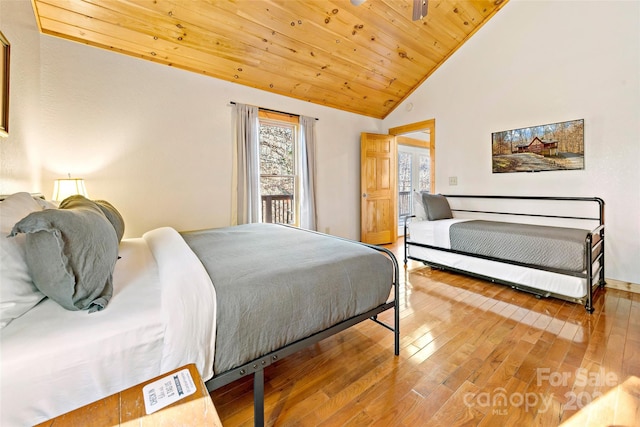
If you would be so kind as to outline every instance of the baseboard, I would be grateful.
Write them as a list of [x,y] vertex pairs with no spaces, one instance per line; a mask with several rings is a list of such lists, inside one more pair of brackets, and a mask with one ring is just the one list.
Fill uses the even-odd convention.
[[606,288],[621,290],[640,294],[640,284],[638,284],[627,282],[606,278]]

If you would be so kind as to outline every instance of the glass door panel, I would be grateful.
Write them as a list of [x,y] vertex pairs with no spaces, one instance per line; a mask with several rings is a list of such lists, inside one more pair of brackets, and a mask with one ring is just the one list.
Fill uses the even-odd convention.
[[416,156],[418,161],[418,178],[417,182],[419,183],[418,187],[419,187],[418,191],[428,191],[429,193],[431,187],[430,183],[431,171],[431,159],[428,150],[425,150],[427,154],[419,154]]
[[413,172],[412,174],[413,158],[413,153],[400,150],[398,152],[398,202],[399,224],[403,224],[405,215],[411,215],[412,211],[411,207],[412,205],[411,195]]
[[414,202],[414,191],[418,192],[425,191],[429,192],[431,187],[431,161],[429,149],[409,146],[399,145],[398,150],[398,189],[399,235],[403,235],[405,217],[414,214],[413,210]]

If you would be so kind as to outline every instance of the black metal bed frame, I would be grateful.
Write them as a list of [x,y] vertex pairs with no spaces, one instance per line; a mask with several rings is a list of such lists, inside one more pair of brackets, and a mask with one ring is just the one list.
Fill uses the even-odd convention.
[[[460,212],[531,217],[557,218],[579,220],[598,221],[599,225],[588,233],[585,242],[586,271],[579,273],[571,271],[540,266],[444,248],[434,246],[411,241],[408,231],[408,223],[415,215],[405,217],[404,226],[405,237],[404,254],[404,264],[406,265],[409,259],[421,262],[438,269],[447,270],[468,275],[504,285],[534,294],[538,297],[547,297],[551,296],[569,301],[584,303],[586,310],[590,313],[594,312],[593,303],[594,292],[593,283],[595,277],[599,276],[598,287],[602,288],[606,284],[604,269],[605,260],[604,241],[604,200],[597,197],[558,197],[536,196],[509,196],[487,195],[443,195],[447,198],[492,199],[515,200],[536,200],[582,202],[596,202],[599,206],[599,212],[597,217],[586,217],[563,215],[532,214],[500,211],[492,211],[457,209],[452,209],[453,212]],[[586,301],[579,300],[529,287],[518,283],[504,280],[432,262],[408,255],[408,248],[411,246],[419,247],[447,252],[504,263],[571,276],[582,278],[586,280],[588,287]],[[594,271],[593,264],[599,261],[598,268]]]
[[[397,357],[400,351],[399,324],[400,320],[399,311],[399,269],[397,260],[394,254],[386,248],[332,236],[335,238],[366,246],[383,253],[391,260],[393,267],[392,285],[394,294],[393,301],[389,301],[364,313],[354,316],[326,329],[294,342],[237,367],[215,375],[209,380],[205,384],[209,392],[217,389],[249,375],[253,375],[254,413],[254,426],[259,427],[264,426],[264,369],[279,360],[300,350],[323,340],[352,326],[369,319],[392,331],[394,335],[394,353]],[[391,326],[377,319],[378,314],[390,309],[394,309],[394,325]],[[312,233],[321,234],[310,230],[304,230]]]

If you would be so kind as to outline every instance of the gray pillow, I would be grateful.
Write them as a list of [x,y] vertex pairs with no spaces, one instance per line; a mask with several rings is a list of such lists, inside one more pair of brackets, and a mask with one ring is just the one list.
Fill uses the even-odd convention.
[[[124,228],[121,215],[109,204],[104,202],[99,204],[82,196],[72,196],[62,201],[59,209],[49,209],[29,214],[14,226],[10,236],[26,232],[26,259],[29,272],[34,283],[41,292],[68,310],[80,310],[87,309],[91,312],[102,309],[107,306],[113,292],[112,275],[118,255],[119,239]],[[105,216],[104,209],[109,211],[109,217]],[[116,223],[115,227],[110,220]]]
[[440,195],[434,195],[423,192],[422,195],[422,199],[426,214],[429,221],[454,218],[453,217],[449,204],[447,200],[444,196]]

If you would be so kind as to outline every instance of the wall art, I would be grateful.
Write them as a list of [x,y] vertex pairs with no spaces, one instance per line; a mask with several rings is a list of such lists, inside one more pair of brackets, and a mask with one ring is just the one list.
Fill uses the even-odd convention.
[[492,133],[492,173],[527,172],[566,170],[577,170],[584,169],[584,119],[535,126]]
[[10,68],[9,64],[10,54],[10,44],[0,31],[0,137],[4,137],[8,136],[9,128],[9,72]]

